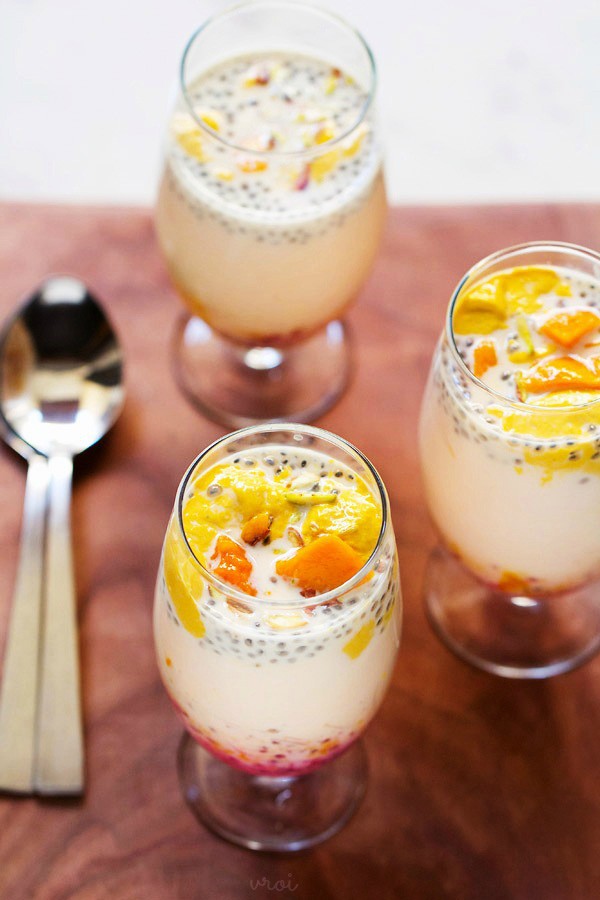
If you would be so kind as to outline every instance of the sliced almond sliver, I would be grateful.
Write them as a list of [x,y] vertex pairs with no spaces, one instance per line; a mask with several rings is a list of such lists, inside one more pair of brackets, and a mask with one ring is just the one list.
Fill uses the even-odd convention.
[[297,547],[303,547],[305,543],[301,533],[296,529],[290,526],[287,529],[287,534],[288,538],[293,545]]
[[250,614],[254,611],[252,607],[236,599],[232,598],[227,598],[226,601],[229,608],[237,612],[240,612],[244,614]]
[[299,612],[292,612],[273,614],[267,617],[265,621],[271,627],[276,630],[291,630],[306,626],[308,624],[306,618]]

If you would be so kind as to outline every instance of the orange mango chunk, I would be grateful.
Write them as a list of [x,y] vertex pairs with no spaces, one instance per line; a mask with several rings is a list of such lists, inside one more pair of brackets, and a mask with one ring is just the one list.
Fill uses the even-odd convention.
[[503,571],[498,583],[499,589],[507,593],[525,595],[523,596],[528,596],[530,592],[530,586],[526,579],[515,573],[508,571]]
[[562,346],[570,349],[586,335],[600,326],[600,315],[589,309],[566,309],[558,312],[549,317],[539,328],[540,332]]
[[361,569],[363,564],[363,557],[338,536],[333,534],[323,534],[301,549],[292,557],[276,561],[276,574],[293,579],[302,590],[324,593],[334,589],[347,581]]
[[474,355],[473,374],[479,379],[490,368],[496,365],[498,361],[494,343],[490,341],[480,341],[474,349]]
[[271,518],[268,513],[264,512],[256,515],[249,519],[244,525],[241,532],[242,540],[250,545],[254,545],[260,541],[264,540],[269,534],[271,522]]
[[519,389],[531,393],[543,393],[547,392],[572,389],[589,390],[600,390],[600,357],[585,359],[569,356],[542,361],[521,375],[519,379]]
[[248,559],[244,548],[225,535],[220,535],[217,540],[214,553],[211,558],[212,560],[219,559],[218,563],[213,570],[218,577],[249,595],[256,596],[256,591],[248,582],[252,571],[252,564]]

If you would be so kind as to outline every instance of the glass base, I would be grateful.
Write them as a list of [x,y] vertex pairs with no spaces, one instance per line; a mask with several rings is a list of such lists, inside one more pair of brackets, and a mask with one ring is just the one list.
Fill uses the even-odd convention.
[[508,678],[545,678],[568,671],[582,664],[600,649],[600,585],[597,581],[573,590],[537,598],[502,592],[480,581],[443,547],[439,546],[432,553],[428,561],[425,584],[426,611],[433,629],[445,645],[462,659],[483,670]]
[[185,733],[179,746],[178,767],[180,781],[186,801],[201,822],[220,836],[234,843],[253,850],[288,852],[302,850],[324,841],[343,827],[358,807],[365,793],[367,776],[366,754],[360,741],[355,742],[341,755],[308,774],[296,776],[274,776],[254,775],[237,770],[210,754]]
[[212,420],[227,426],[237,428],[265,422],[311,422],[333,405],[345,390],[351,374],[351,344],[347,328],[342,321],[335,320],[313,335],[283,348],[264,346],[251,347],[235,344],[215,332],[201,319],[185,314],[177,323],[174,348],[174,366],[176,380],[187,398]]

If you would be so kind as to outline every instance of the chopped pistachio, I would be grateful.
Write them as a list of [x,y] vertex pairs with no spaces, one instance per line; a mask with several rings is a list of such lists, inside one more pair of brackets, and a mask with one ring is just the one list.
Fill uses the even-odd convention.
[[288,502],[301,505],[313,505],[323,503],[331,503],[336,502],[338,494],[326,492],[312,492],[286,491],[283,496]]
[[511,362],[518,363],[525,362],[530,359],[535,355],[535,350],[530,329],[525,314],[517,313],[517,329],[522,345],[521,349],[516,348],[514,349],[509,348],[509,358]]

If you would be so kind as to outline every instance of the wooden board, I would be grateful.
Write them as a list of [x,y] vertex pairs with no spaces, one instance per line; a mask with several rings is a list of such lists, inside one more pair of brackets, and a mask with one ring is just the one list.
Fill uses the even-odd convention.
[[[416,421],[427,368],[451,290],[467,267],[491,251],[526,240],[561,239],[599,248],[600,207],[583,205],[394,209],[376,269],[350,316],[357,346],[357,371],[352,387],[336,408],[318,423],[355,442],[375,462],[389,489],[400,555],[405,608],[403,640],[392,687],[366,739],[372,773],[367,796],[358,814],[340,834],[314,851],[281,857],[236,849],[203,830],[183,803],[175,774],[175,752],[181,731],[157,676],[151,633],[152,596],[163,533],[181,474],[200,449],[223,432],[191,409],[177,391],[169,369],[170,339],[179,304],[169,286],[147,211],[0,205],[0,314],[3,318],[48,273],[71,272],[85,279],[104,300],[121,335],[127,358],[127,404],[110,438],[77,461],[73,518],[80,617],[89,791],[83,801],[64,802],[0,797],[0,897],[4,900],[206,898],[218,900],[288,896],[310,900],[357,898],[424,900],[586,900],[600,896],[600,658],[573,673],[539,683],[505,681],[473,670],[453,657],[436,641],[425,620],[421,597],[423,566],[435,539],[424,506],[417,459]],[[0,643],[5,635],[15,567],[25,472],[22,462],[8,449],[0,454]]]

